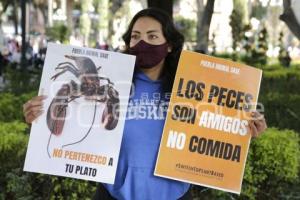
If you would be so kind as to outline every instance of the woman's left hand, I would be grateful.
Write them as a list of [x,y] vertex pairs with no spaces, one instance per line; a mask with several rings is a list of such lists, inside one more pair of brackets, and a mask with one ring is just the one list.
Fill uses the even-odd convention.
[[267,125],[265,119],[263,115],[256,111],[253,111],[251,114],[251,120],[249,120],[249,124],[250,130],[252,137],[257,137],[263,133],[267,128]]

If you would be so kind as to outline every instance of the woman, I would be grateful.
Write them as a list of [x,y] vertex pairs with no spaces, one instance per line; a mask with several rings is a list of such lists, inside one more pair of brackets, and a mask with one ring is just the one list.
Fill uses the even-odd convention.
[[[158,112],[165,109],[169,98],[173,83],[180,53],[182,49],[184,38],[175,28],[169,16],[161,10],[150,8],[141,11],[135,15],[131,22],[127,31],[123,36],[126,46],[125,53],[133,54],[137,56],[133,83],[135,87],[130,98],[123,136],[118,166],[114,185],[106,184],[100,184],[96,194],[95,199],[99,199],[103,200],[107,199],[146,200],[154,200],[158,199],[162,200],[191,199],[189,191],[189,184],[164,178],[157,177],[153,175],[156,159],[164,123],[166,112]],[[39,96],[34,98],[24,105],[24,110],[26,122],[30,123],[41,114],[42,101],[45,97]],[[267,127],[263,118],[249,123],[255,137]],[[259,114],[255,112],[254,117],[259,118]]]

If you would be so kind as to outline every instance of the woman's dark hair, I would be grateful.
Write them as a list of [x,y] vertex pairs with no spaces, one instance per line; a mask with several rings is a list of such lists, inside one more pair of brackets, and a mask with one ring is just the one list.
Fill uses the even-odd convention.
[[172,51],[166,56],[164,67],[162,71],[161,78],[163,82],[162,89],[164,93],[170,93],[172,89],[180,54],[183,46],[184,40],[184,36],[180,33],[178,31],[175,27],[170,16],[162,10],[155,8],[149,8],[139,11],[133,18],[129,25],[128,29],[123,36],[123,39],[126,45],[125,54],[129,47],[131,37],[131,33],[134,25],[137,20],[142,17],[150,17],[158,21],[161,25],[163,34],[166,39],[167,43],[172,47]]

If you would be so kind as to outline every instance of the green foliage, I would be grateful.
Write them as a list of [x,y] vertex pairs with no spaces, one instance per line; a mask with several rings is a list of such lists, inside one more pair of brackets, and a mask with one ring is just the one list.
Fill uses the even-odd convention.
[[279,41],[279,45],[280,49],[279,52],[278,59],[282,66],[287,67],[289,67],[290,66],[291,58],[289,55],[289,53],[285,48],[283,42],[283,37],[284,35],[282,31],[280,32]]
[[261,31],[257,34],[259,35],[254,35],[258,38],[253,38],[253,45],[250,45],[249,47],[249,38],[246,38],[246,42],[247,47],[245,48],[247,53],[242,59],[242,61],[243,61],[249,65],[261,68],[267,64],[268,56],[267,58],[268,44],[268,35],[267,30],[264,26]]
[[27,128],[26,124],[20,122],[16,122],[6,123],[0,122],[0,160],[1,164],[0,169],[0,193],[5,194],[4,188],[7,183],[6,174],[13,169],[20,168],[23,164],[27,144],[28,136],[24,134]]
[[269,126],[275,126],[279,128],[283,128],[292,129],[300,133],[300,109],[299,105],[300,99],[299,87],[300,83],[300,73],[299,66],[293,66],[289,68],[282,68],[280,65],[268,66],[263,72],[263,80],[262,80],[260,93],[258,101],[262,103],[264,107],[265,112],[264,112],[267,122]]
[[69,27],[63,23],[54,23],[53,26],[46,29],[46,35],[51,39],[49,40],[59,41],[66,44],[69,42],[69,38],[71,34],[71,31]]
[[293,129],[299,131],[300,131],[300,109],[299,105],[300,99],[300,94],[273,93],[269,93],[262,94],[259,100],[263,103],[265,111],[265,116],[267,121],[270,126],[275,126],[275,125],[280,128],[286,128]]
[[196,21],[191,19],[185,18],[181,16],[179,16],[174,19],[177,28],[184,36],[186,41],[196,41]]
[[51,184],[53,185],[52,198],[50,199],[63,199],[61,200],[70,199],[70,200],[77,199],[90,199],[94,194],[96,190],[96,183],[80,180],[73,179],[67,178],[51,177]]
[[223,53],[216,53],[214,56],[221,58],[227,59],[231,59],[232,58],[232,54],[230,53],[225,52]]
[[247,3],[248,3],[248,0],[233,0],[233,6],[235,10],[239,10],[242,14],[240,20],[241,23],[244,24],[248,24],[249,22],[248,10],[249,10]]
[[215,40],[216,36],[214,32],[212,35],[212,39],[210,41],[210,45],[212,49],[211,55],[214,56],[216,55],[216,45]]
[[96,183],[92,182],[46,175],[23,172],[23,163],[25,159],[25,156],[28,139],[27,131],[28,125],[21,122],[12,122],[6,123],[0,122],[0,160],[1,164],[0,169],[0,199],[21,199],[28,200],[59,199],[64,200],[90,199],[96,191]]
[[41,69],[34,69],[36,68],[30,69],[23,69],[16,63],[10,63],[4,68],[6,69],[4,75],[6,82],[5,87],[2,92],[9,92],[18,95],[38,90],[40,81],[41,73]]
[[[28,125],[22,122],[15,121],[7,123],[1,122],[0,121],[1,126],[0,127],[0,134],[1,136],[6,135],[13,134],[17,135],[15,134],[25,133],[26,128],[28,128]],[[1,142],[2,142],[6,140],[1,137]],[[0,149],[1,151],[1,146]]]
[[11,122],[16,120],[21,121],[25,120],[24,119],[23,116],[23,105],[26,101],[30,99],[37,94],[34,93],[36,92],[30,92],[32,93],[24,94],[17,96],[11,93],[2,93],[0,97],[0,122]]
[[239,59],[238,48],[241,48],[243,42],[244,44],[245,42],[244,49],[246,50],[246,54],[249,54],[251,47],[249,39],[245,34],[245,33],[251,29],[251,26],[248,24],[242,22],[241,19],[245,18],[244,7],[244,6],[240,4],[242,3],[238,1],[234,3],[237,4],[233,10],[230,16],[230,21],[229,23],[231,27],[232,41],[233,54],[232,54],[231,58],[235,61]]
[[91,21],[87,13],[85,13],[80,16],[80,20],[79,25],[81,34],[85,35],[83,36],[89,35],[90,31]]
[[246,6],[245,7],[246,1],[244,0],[233,0],[234,8],[230,16],[230,22],[232,37],[232,46],[233,50],[232,59],[236,61],[238,59],[238,55],[237,51],[238,47],[241,47],[241,43],[245,33],[248,29],[249,26],[245,24],[249,23],[248,22],[247,13],[248,10]]
[[292,67],[289,69],[283,68],[279,66],[273,66],[275,67],[263,70],[263,81],[261,85],[261,95],[264,95],[264,93],[271,92],[276,92],[288,94],[299,94],[300,76],[300,72],[299,67]]
[[264,18],[263,17],[267,14],[267,8],[268,8],[267,6],[263,6],[261,1],[256,1],[252,4],[252,8],[251,17],[252,17],[256,18],[260,20]]
[[258,35],[258,39],[257,48],[255,49],[254,50],[252,54],[252,58],[257,58],[254,63],[259,63],[263,65],[266,65],[267,63],[267,55],[266,55],[268,48],[268,35],[266,27],[263,27],[263,28]]
[[89,8],[92,4],[92,0],[83,0],[85,1],[81,1],[81,15],[79,21],[79,26],[81,34],[84,35],[85,39],[85,45],[87,45],[88,39],[89,33],[90,35],[91,25],[91,20],[88,14],[89,10]]
[[[285,199],[288,194],[291,194],[291,188],[296,188],[300,186],[299,178],[300,162],[300,142],[298,133],[288,130],[279,130],[275,128],[269,128],[261,137],[252,140],[249,150],[244,176],[242,188],[242,192],[240,196],[211,189],[202,190],[202,192],[197,194],[200,195],[200,199],[241,199],[258,200],[263,199]],[[195,187],[194,192],[200,189]]]
[[[7,177],[8,181],[7,187],[7,191],[12,193],[14,195],[14,199],[31,199],[35,200],[37,199],[44,200],[42,199],[59,200],[87,200],[92,198],[95,192],[96,188],[96,183],[68,178],[64,178],[60,177],[38,174],[23,172],[21,170],[9,173],[8,173]],[[25,187],[23,186],[26,182]]]
[[232,31],[232,36],[233,42],[232,46],[235,51],[237,47],[239,42],[242,40],[244,34],[243,29],[244,31],[244,25],[245,24],[241,23],[241,19],[243,16],[243,14],[241,10],[235,9],[232,12],[231,16],[230,14],[230,24]]
[[104,30],[108,28],[108,0],[93,0],[94,7],[96,8],[96,12],[99,16],[98,21],[97,19],[97,24],[95,28],[97,29]]
[[[269,198],[282,199],[289,189],[289,185],[299,185],[299,180],[298,178],[300,162],[300,157],[299,134],[288,130],[279,130],[275,128],[270,128],[259,138],[254,140],[251,145],[245,176],[246,183],[244,186],[245,190],[244,193],[249,199],[265,199]],[[249,190],[248,194],[245,193]]]

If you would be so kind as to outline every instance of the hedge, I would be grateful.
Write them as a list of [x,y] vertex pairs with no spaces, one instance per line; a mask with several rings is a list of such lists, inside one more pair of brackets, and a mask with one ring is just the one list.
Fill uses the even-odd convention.
[[253,139],[250,146],[246,164],[242,188],[241,196],[212,189],[205,189],[199,190],[199,187],[194,186],[193,191],[194,199],[241,199],[257,200],[274,199],[293,199],[300,198],[298,191],[300,187],[299,175],[300,169],[300,145],[299,134],[290,130],[280,130],[276,128],[269,128],[263,135],[256,139]]
[[279,68],[277,65],[272,67],[268,68],[263,71],[263,79],[261,85],[259,100],[264,106],[265,114],[268,125],[271,126],[282,128],[292,129],[300,133],[300,68],[296,66],[289,69],[285,68]]
[[292,69],[278,69],[272,70],[274,69],[264,70],[263,73],[263,79],[261,85],[261,94],[273,92],[278,92],[288,94],[300,94],[300,69],[296,69],[294,68]]
[[37,94],[35,93],[37,92],[30,92],[32,93],[23,94],[18,96],[10,93],[1,93],[0,98],[0,122],[10,122],[18,120],[18,121],[22,121],[24,120],[23,115],[23,104],[28,100]]
[[31,200],[57,199],[64,200],[91,199],[95,192],[97,183],[80,180],[33,173],[24,172],[23,168],[29,135],[26,134],[27,124],[20,122],[10,122],[6,123],[0,122],[0,164],[1,162],[0,171],[0,199],[22,199]]

